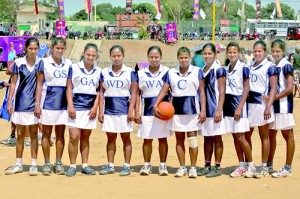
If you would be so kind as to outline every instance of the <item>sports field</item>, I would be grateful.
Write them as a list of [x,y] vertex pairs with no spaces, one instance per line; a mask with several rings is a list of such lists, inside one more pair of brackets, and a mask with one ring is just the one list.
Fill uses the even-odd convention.
[[[117,173],[105,176],[86,176],[80,173],[81,169],[80,154],[77,159],[77,173],[74,177],[58,176],[54,174],[48,177],[42,176],[40,172],[37,177],[29,177],[28,172],[30,161],[30,148],[25,148],[23,160],[25,173],[6,176],[4,170],[15,163],[15,148],[0,145],[0,198],[9,199],[21,198],[25,199],[46,198],[52,199],[69,198],[107,198],[111,199],[118,198],[177,198],[215,198],[224,199],[233,198],[242,199],[246,198],[265,199],[298,198],[300,194],[300,143],[300,98],[294,98],[294,115],[296,122],[294,130],[296,147],[293,165],[293,176],[282,179],[276,179],[269,177],[258,179],[230,178],[229,174],[238,163],[233,144],[233,140],[230,134],[223,136],[224,152],[221,168],[224,175],[214,178],[199,177],[195,179],[184,178],[175,178],[174,174],[179,165],[175,149],[175,136],[169,138],[169,152],[167,163],[170,174],[164,177],[158,176],[159,158],[157,148],[157,141],[154,142],[152,161],[154,168],[154,173],[149,176],[140,176],[138,172],[143,164],[142,149],[142,139],[136,137],[136,125],[132,137],[133,152],[131,164],[132,174],[127,177],[120,177],[118,173],[124,161],[121,142],[119,137],[115,162]],[[139,61],[146,61],[146,51],[151,44],[160,45],[163,51],[163,60],[167,63],[176,63],[176,50],[181,46],[192,47],[200,42],[181,42],[171,47],[158,42],[145,41],[102,41],[101,46],[100,64],[102,68],[109,61],[108,50],[112,44],[122,44],[125,48],[125,62],[132,63]],[[92,132],[89,164],[96,170],[107,162],[106,157],[106,135],[100,129],[102,125],[98,124],[98,128]],[[279,132],[274,164],[274,168],[279,169],[285,164],[285,142]],[[253,135],[253,155],[254,161],[258,166],[261,162],[261,146],[258,134],[256,130]],[[8,138],[10,130],[10,123],[0,119],[0,139]],[[203,147],[203,137],[198,137],[199,151],[197,166],[204,166]],[[69,138],[66,130],[66,145],[63,158],[63,163],[68,166],[69,162],[67,147]],[[43,154],[40,146],[38,158],[39,171],[43,163]],[[55,161],[55,148],[51,146],[51,162]],[[244,42],[240,43],[246,48],[251,48],[253,42]],[[3,70],[0,74],[0,81],[8,79]],[[217,56],[220,60],[224,61],[224,53]],[[1,101],[5,92],[2,88],[0,92]],[[189,158],[187,153],[186,162],[189,166]],[[289,46],[297,44],[294,42],[288,42]]]

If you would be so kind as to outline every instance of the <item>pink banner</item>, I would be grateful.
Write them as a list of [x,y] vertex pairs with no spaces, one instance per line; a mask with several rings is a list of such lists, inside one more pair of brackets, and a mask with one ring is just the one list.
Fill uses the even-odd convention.
[[261,0],[256,0],[256,22],[259,23],[261,22]]
[[177,40],[177,36],[176,23],[174,22],[170,22],[172,23],[167,23],[166,26],[167,42],[172,43],[176,42]]
[[56,35],[59,36],[60,36],[65,39],[66,37],[66,22],[64,21],[58,20],[60,21],[56,21]]

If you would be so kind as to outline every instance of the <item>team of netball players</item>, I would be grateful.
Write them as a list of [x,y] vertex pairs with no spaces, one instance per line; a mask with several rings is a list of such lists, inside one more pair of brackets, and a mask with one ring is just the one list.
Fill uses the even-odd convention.
[[[125,54],[124,47],[117,45],[112,46],[109,52],[112,65],[101,69],[97,66],[98,52],[97,46],[91,43],[86,45],[80,62],[74,63],[64,57],[67,42],[60,37],[52,40],[50,57],[38,59],[39,40],[30,37],[26,42],[26,56],[15,61],[11,70],[12,74],[7,111],[11,114],[12,120],[17,126],[16,163],[5,170],[6,175],[24,172],[22,161],[26,128],[29,128],[31,143],[31,164],[28,175],[34,176],[38,175],[37,159],[38,145],[38,124],[42,125],[42,147],[44,158],[44,163],[41,171],[42,175],[49,175],[53,172],[59,175],[73,176],[77,173],[76,162],[78,148],[81,154],[82,166],[81,173],[94,176],[97,172],[88,164],[89,152],[89,138],[98,121],[102,124],[102,130],[107,136],[107,164],[99,169],[99,175],[115,174],[114,159],[117,147],[116,140],[119,133],[123,142],[124,164],[119,173],[120,177],[131,175],[130,163],[132,152],[131,134],[134,122],[138,124],[137,135],[143,139],[143,150],[144,164],[139,173],[144,176],[152,173],[151,159],[153,139],[158,139],[160,164],[158,172],[159,176],[167,176],[169,172],[166,164],[168,155],[168,139],[175,131],[176,143],[176,151],[180,165],[174,176],[194,178],[198,176],[215,177],[221,175],[221,164],[223,152],[222,134],[232,133],[239,164],[231,173],[231,177],[261,178],[270,174],[274,177],[286,177],[291,175],[291,168],[295,147],[293,131],[294,122],[293,115],[293,67],[285,57],[285,43],[280,40],[273,41],[271,47],[274,62],[268,61],[266,44],[262,41],[258,41],[253,45],[254,59],[249,66],[240,61],[240,46],[236,43],[229,43],[226,50],[228,65],[222,67],[216,59],[217,51],[213,43],[207,43],[203,48],[202,53],[205,63],[204,69],[191,65],[191,53],[187,47],[180,47],[177,53],[178,67],[169,68],[161,64],[162,52],[158,46],[151,46],[147,53],[149,66],[137,71],[123,63]],[[276,171],[272,168],[276,145],[276,133],[280,130],[286,142],[286,161],[283,167]],[[261,165],[255,166],[253,161],[251,136],[255,127],[258,127],[262,148]],[[175,116],[167,121],[161,120],[161,113],[157,106],[163,101],[170,101],[175,108]],[[204,167],[197,170],[196,166],[198,154],[198,135],[204,136]],[[65,145],[65,129],[67,125],[69,132],[69,140],[68,149],[70,165],[66,171],[62,161],[62,157]],[[50,162],[50,138],[53,130],[56,137],[56,153],[55,162]],[[185,154],[185,138],[189,148],[190,166],[186,167]],[[211,164],[214,153],[214,165]]]

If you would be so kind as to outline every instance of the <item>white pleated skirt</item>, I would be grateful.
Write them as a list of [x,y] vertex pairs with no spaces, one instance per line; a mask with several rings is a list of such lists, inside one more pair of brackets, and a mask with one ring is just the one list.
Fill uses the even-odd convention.
[[157,118],[153,116],[142,116],[142,124],[139,124],[138,129],[137,136],[142,138],[145,139],[149,139],[166,138],[171,136],[172,135],[172,131],[167,128],[168,122],[169,121],[164,121]]
[[198,115],[196,114],[192,114],[194,115],[174,115],[172,119],[168,120],[167,128],[172,131],[181,132],[191,132],[201,130],[202,126],[200,122],[199,124]]
[[39,123],[39,119],[38,118],[34,116],[34,112],[13,112],[12,118],[12,122],[19,125],[32,125],[37,124]]
[[242,133],[246,132],[250,130],[249,125],[249,123],[248,118],[240,118],[238,121],[234,120],[234,117],[231,117],[225,116],[224,120],[225,122],[226,132],[229,133]]
[[214,122],[214,118],[208,117],[204,123],[202,125],[202,130],[197,132],[199,133],[197,134],[204,136],[213,136],[226,134],[226,130],[224,117],[220,122],[216,123]]
[[104,113],[104,121],[102,125],[102,131],[106,132],[115,133],[127,133],[133,131],[133,122],[127,122],[127,115],[105,115]]
[[42,109],[42,115],[40,121],[43,125],[66,125],[67,123],[67,119],[68,115],[67,114],[67,110],[48,110]]
[[269,128],[275,130],[288,130],[293,128],[295,124],[295,123],[294,119],[293,114],[289,113],[275,113],[274,117],[275,117],[273,122],[271,123]]
[[97,128],[97,116],[95,119],[91,120],[90,121],[88,113],[89,115],[90,110],[83,110],[79,111],[76,111],[76,119],[74,119],[74,120],[69,117],[68,118],[68,122],[67,124],[69,128],[89,129],[92,130]]
[[265,104],[255,104],[249,103],[248,106],[248,116],[249,124],[250,128],[252,128],[265,125],[266,124],[270,123],[274,121],[274,110],[272,105],[271,110],[271,116],[268,120],[264,120],[264,118]]

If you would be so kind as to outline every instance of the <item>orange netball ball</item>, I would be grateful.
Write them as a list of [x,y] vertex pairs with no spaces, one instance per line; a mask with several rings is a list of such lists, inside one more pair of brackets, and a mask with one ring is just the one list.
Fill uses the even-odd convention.
[[161,102],[160,104],[159,102],[158,108],[160,112],[162,117],[161,116],[161,120],[165,120],[165,121],[170,119],[174,116],[175,110],[173,106],[170,102]]

